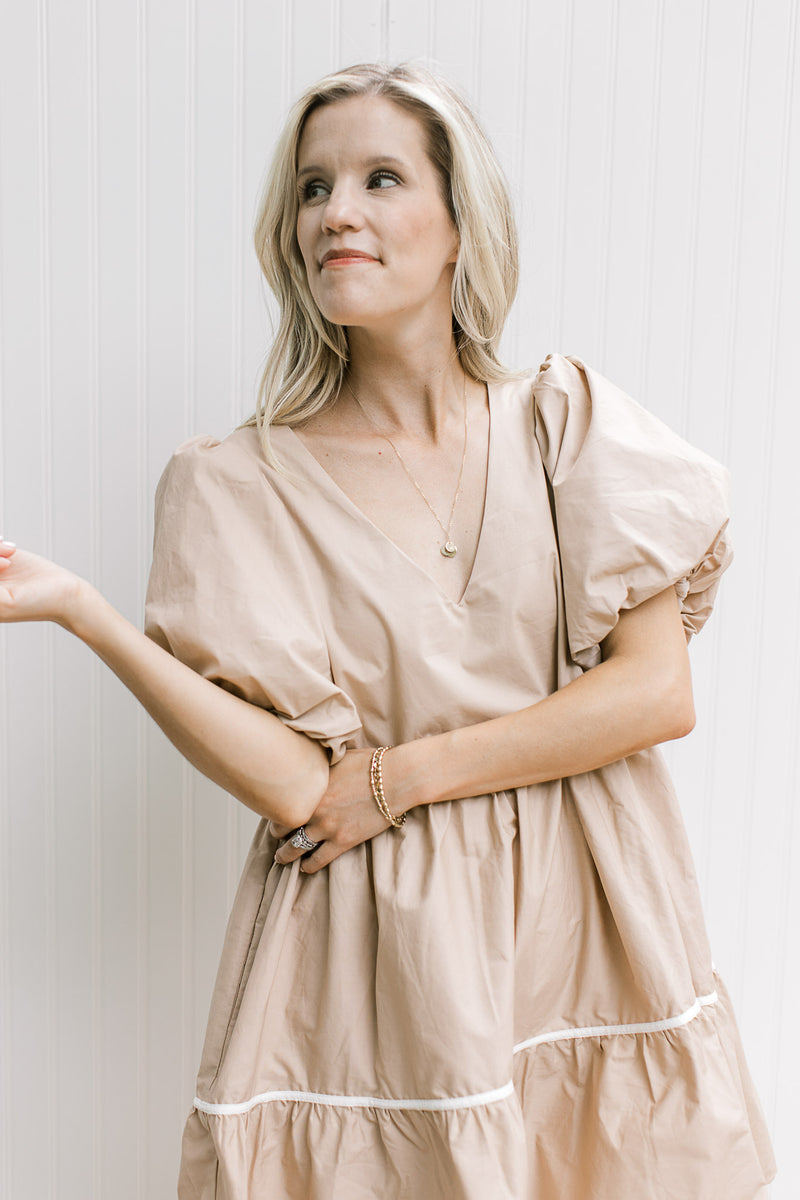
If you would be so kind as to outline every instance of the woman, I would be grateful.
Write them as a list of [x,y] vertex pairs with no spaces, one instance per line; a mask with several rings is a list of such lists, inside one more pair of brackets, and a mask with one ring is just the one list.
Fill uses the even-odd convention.
[[360,66],[322,80],[293,109],[277,151],[256,226],[258,256],[281,305],[281,324],[264,376],[258,419],[222,441],[198,437],[178,449],[159,486],[146,640],[82,580],[4,544],[0,605],[4,620],[54,619],[85,640],[129,686],[190,761],[262,816],[228,926],[193,1110],[186,1125],[179,1194],[187,1200],[386,1197],[567,1200],[637,1198],[750,1200],[764,1195],[773,1160],[725,991],[712,969],[685,833],[656,743],[685,735],[694,723],[686,640],[704,624],[730,553],[725,540],[725,474],[580,361],[551,356],[533,379],[503,370],[495,351],[516,286],[516,242],[506,188],[494,157],[467,109],[444,83],[413,67]]

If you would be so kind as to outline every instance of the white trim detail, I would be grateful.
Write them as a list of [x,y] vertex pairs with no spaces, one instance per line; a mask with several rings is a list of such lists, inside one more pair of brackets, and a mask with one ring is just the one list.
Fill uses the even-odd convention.
[[[265,1092],[240,1103],[210,1103],[195,1097],[193,1103],[195,1108],[209,1115],[228,1116],[245,1114],[260,1105],[276,1101],[305,1102],[331,1107],[370,1108],[389,1110],[451,1111],[472,1108],[496,1102],[507,1098],[514,1093],[513,1080],[501,1087],[481,1093],[448,1098],[394,1098],[316,1093],[296,1090],[280,1090]],[[716,1003],[719,997],[715,991],[708,995],[696,998],[693,1004],[678,1016],[651,1022],[561,1029],[537,1035],[512,1047],[515,1054],[538,1045],[560,1041],[602,1036],[654,1033],[682,1027],[690,1022],[701,1012],[702,1008]]]
[[501,1087],[487,1092],[451,1098],[390,1098],[328,1094],[322,1094],[290,1090],[265,1092],[241,1103],[213,1104],[194,1098],[194,1107],[210,1115],[241,1115],[259,1105],[274,1101],[299,1101],[335,1107],[345,1107],[411,1110],[447,1111],[477,1107],[504,1099],[512,1095],[514,1091],[513,1081],[509,1082]]
[[514,1046],[513,1050],[514,1054],[538,1045],[565,1040],[573,1040],[590,1037],[660,1032],[681,1027],[692,1021],[700,1012],[703,1007],[715,1004],[719,998],[715,991],[708,995],[696,998],[693,1004],[678,1016],[651,1022],[562,1029],[538,1035],[524,1041]]

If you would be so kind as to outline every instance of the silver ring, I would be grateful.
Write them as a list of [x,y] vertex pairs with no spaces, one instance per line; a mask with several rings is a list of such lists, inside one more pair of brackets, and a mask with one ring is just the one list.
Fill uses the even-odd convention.
[[290,843],[294,848],[308,851],[316,849],[321,844],[312,840],[306,835],[305,829],[302,825],[297,830],[292,837]]

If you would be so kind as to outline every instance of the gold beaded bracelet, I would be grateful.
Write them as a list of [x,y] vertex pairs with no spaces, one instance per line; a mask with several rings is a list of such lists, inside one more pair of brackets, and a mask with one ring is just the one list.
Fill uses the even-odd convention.
[[383,787],[382,770],[382,760],[384,753],[392,747],[383,746],[376,749],[373,753],[370,768],[370,783],[373,797],[382,814],[391,825],[396,828],[402,827],[406,820],[406,814],[394,815],[390,810],[387,803]]

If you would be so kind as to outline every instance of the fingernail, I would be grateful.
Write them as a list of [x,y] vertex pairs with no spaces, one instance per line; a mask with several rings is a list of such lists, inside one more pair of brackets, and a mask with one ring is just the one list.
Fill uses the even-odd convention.
[[0,538],[0,542],[5,546],[16,549],[16,544],[12,542],[8,541],[1,537]]

